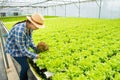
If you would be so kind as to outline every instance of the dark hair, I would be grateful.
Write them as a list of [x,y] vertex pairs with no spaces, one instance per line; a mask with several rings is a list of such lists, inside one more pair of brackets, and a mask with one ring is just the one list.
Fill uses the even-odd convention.
[[17,23],[13,25],[13,27],[18,24],[21,23],[25,22],[32,23],[28,20],[22,20],[24,21],[17,22]]

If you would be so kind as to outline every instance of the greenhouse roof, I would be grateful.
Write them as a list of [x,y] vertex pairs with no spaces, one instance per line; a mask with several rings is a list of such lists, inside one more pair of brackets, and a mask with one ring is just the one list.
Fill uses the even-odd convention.
[[63,5],[64,5],[76,3],[81,3],[91,1],[96,1],[94,0],[33,0],[35,1],[29,0],[23,0],[25,1],[21,0],[17,1],[19,0],[0,0],[0,6],[1,8],[12,7],[45,7],[56,6],[60,5],[58,6]]

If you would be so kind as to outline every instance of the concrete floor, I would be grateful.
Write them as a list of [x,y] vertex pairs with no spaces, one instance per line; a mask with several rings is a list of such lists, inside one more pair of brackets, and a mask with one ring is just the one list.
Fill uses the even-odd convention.
[[[1,48],[2,44],[0,43],[0,80],[7,80],[6,70],[5,67],[3,57],[2,52],[2,48],[1,50],[2,46]],[[1,38],[0,41],[1,42]]]
[[11,56],[8,54],[7,55],[9,66],[8,70],[6,67],[6,69],[8,80],[19,80],[19,77],[15,67],[12,60]]
[[19,80],[19,77],[15,67],[13,63],[12,59],[9,54],[6,55],[8,62],[9,68],[7,68],[5,57],[3,54],[4,54],[2,45],[1,40],[0,38],[0,56],[1,54],[0,59],[0,74],[1,72],[0,76],[0,80]]

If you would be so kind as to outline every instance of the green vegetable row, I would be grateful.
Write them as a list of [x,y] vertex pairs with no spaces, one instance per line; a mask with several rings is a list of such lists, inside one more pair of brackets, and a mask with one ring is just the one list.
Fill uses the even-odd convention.
[[[37,30],[38,31],[34,31],[33,36],[36,45],[39,41],[43,41],[46,42],[49,46],[49,51],[48,51],[41,53],[41,58],[36,61],[38,67],[47,68],[47,70],[54,73],[54,75],[51,80],[119,80],[120,78],[120,30],[120,19],[116,19],[110,20],[106,19],[102,19],[82,18],[46,18],[45,21],[46,28]],[[11,22],[9,23],[5,23],[5,25],[13,24],[15,22]]]

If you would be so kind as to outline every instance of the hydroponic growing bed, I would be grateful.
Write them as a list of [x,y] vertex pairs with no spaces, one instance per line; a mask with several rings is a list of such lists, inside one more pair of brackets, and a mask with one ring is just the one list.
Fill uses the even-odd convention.
[[[35,44],[36,44],[41,41],[42,41],[46,42],[49,46],[49,51],[39,53],[42,57],[36,61],[37,66],[40,67],[47,69],[48,71],[53,73],[54,74],[51,79],[54,80],[103,80],[119,80],[120,78],[120,32],[120,28],[119,23],[120,25],[120,19],[115,19],[111,20],[107,19],[102,19],[82,18],[65,18],[60,17],[56,18],[46,18],[45,21],[46,28],[37,30],[33,32],[33,37]],[[12,25],[18,21],[8,21],[3,19],[5,25],[8,26],[8,29],[11,29],[11,25]]]

